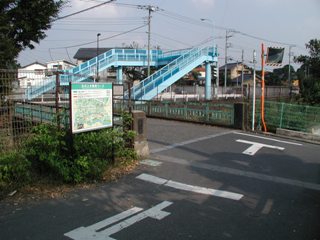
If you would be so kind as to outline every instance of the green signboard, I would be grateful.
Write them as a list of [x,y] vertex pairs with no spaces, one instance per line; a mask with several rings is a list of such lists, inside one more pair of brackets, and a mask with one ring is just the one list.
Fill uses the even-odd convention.
[[111,127],[113,126],[113,103],[112,105],[113,98],[113,91],[112,83],[70,83],[70,93],[71,127],[72,133],[76,133],[94,130]]

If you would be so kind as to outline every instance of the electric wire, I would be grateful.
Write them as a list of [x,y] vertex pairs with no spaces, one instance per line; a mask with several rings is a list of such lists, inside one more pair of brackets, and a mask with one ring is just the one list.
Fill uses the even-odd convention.
[[[103,38],[100,39],[100,41],[108,40],[109,39],[119,36],[129,33],[142,28],[148,25],[145,25],[147,24],[140,26],[139,26],[135,28],[122,32],[118,34],[113,35],[109,37]],[[73,48],[82,46],[87,45],[94,43],[96,43],[96,41],[92,41],[88,42],[80,44],[73,45],[61,47],[50,48],[53,49],[58,49],[69,48]]]
[[87,8],[73,13],[60,17],[56,18],[55,21],[67,18],[81,13],[91,10],[95,8],[100,7],[104,5],[108,4],[116,0],[110,0],[106,2],[103,2],[103,3]]

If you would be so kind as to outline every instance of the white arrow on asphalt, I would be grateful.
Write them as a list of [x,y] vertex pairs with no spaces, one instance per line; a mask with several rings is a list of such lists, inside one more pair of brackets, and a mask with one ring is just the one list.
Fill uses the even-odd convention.
[[[77,240],[116,240],[110,237],[112,235],[148,217],[155,219],[160,220],[166,217],[172,213],[163,211],[161,210],[169,206],[174,203],[167,201],[165,201],[145,211],[141,212],[144,209],[135,207],[114,216],[99,222],[87,227],[80,227],[69,232],[64,234],[66,236],[72,239]],[[110,225],[111,227],[105,228]],[[139,212],[141,213],[134,215]],[[129,218],[129,216],[133,216]]]
[[235,141],[248,144],[252,145],[244,151],[241,153],[253,156],[257,152],[262,148],[264,147],[268,148],[275,149],[282,151],[285,149],[283,147],[273,146],[275,145],[270,145],[254,142],[249,141],[245,140],[243,140],[239,139]]

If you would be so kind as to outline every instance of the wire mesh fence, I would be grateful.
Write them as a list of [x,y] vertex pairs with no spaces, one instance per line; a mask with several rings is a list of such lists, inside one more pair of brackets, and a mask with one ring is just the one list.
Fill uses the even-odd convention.
[[[52,123],[57,124],[57,120],[61,120],[61,125],[67,126],[68,118],[69,101],[68,86],[61,86],[56,88],[56,81],[60,76],[62,74],[52,71],[45,70],[34,70],[30,71],[26,70],[0,70],[0,151],[5,151],[18,146],[28,137],[33,125],[40,123]],[[54,87],[49,90],[30,98],[30,93],[34,92],[54,81]]]
[[[274,131],[278,128],[280,128],[298,131],[309,133],[314,133],[320,129],[320,107],[311,106],[307,105],[299,104],[294,104],[283,102],[269,101],[265,101],[265,118],[268,130],[269,131]],[[260,128],[261,124],[261,105],[260,101],[257,101],[256,106],[256,127]],[[252,105],[249,105],[249,109],[250,121],[252,117]]]
[[[93,78],[88,75],[71,74],[66,72],[60,72],[55,70],[51,71],[45,69],[40,70],[0,70],[0,152],[8,150],[17,147],[30,136],[32,127],[41,123],[54,124],[59,128],[70,129],[70,101],[69,97],[70,89],[69,83],[79,81],[89,83],[94,82]],[[123,86],[118,86],[114,85],[115,96],[123,96]],[[121,125],[121,121],[116,120],[116,125]]]
[[188,121],[224,126],[234,126],[234,104],[232,103],[201,102],[197,101],[193,102],[151,101],[132,101],[127,100],[114,103],[115,112],[128,111],[129,107],[133,110],[137,110],[144,111],[148,117],[156,117],[160,118]]

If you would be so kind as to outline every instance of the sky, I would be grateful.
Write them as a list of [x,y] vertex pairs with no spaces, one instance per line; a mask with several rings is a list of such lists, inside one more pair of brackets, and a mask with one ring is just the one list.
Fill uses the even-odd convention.
[[[73,57],[78,49],[82,47],[97,47],[97,33],[102,34],[99,38],[99,46],[108,48],[126,46],[135,43],[142,48],[146,48],[148,40],[148,33],[147,20],[148,12],[146,6],[154,6],[151,21],[151,47],[159,46],[164,51],[168,51],[206,45],[217,45],[219,53],[219,66],[224,65],[226,31],[229,31],[227,54],[229,62],[241,62],[243,50],[245,64],[252,65],[253,51],[256,50],[258,65],[261,57],[261,42],[267,47],[285,47],[284,65],[289,62],[289,46],[291,46],[291,56],[305,55],[309,53],[304,46],[311,39],[320,39],[320,0],[148,0],[116,0],[113,2],[67,18],[55,21],[51,29],[46,32],[47,37],[35,46],[33,50],[25,50],[19,55],[18,62],[23,66],[36,61],[43,63],[55,60],[64,60],[75,62]],[[98,4],[106,1],[98,0],[70,0],[58,16],[64,16]]]

